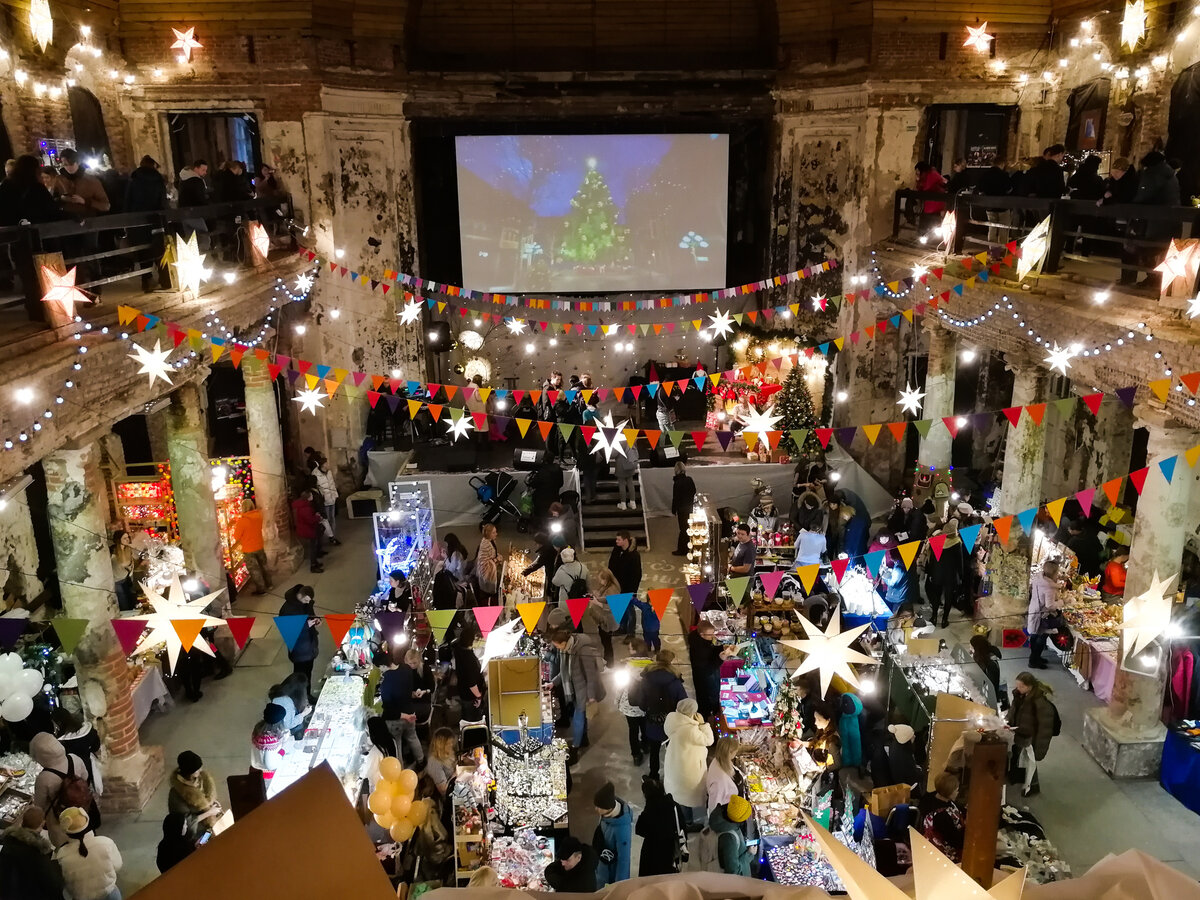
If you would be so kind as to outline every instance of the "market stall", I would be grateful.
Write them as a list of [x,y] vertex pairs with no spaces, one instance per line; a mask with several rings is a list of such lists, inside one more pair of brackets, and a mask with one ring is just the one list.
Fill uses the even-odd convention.
[[367,709],[364,705],[364,677],[347,668],[332,673],[325,681],[302,738],[295,741],[287,739],[283,759],[267,786],[267,797],[272,798],[299,780],[311,769],[322,763],[327,763],[341,782],[349,799],[354,800],[358,794],[362,775],[360,768],[365,757],[362,750],[366,728]]
[[390,572],[398,570],[410,575],[420,559],[429,555],[433,543],[436,527],[430,482],[423,481],[396,481],[389,485],[389,510],[372,513],[375,541],[374,545],[380,579],[384,580]]

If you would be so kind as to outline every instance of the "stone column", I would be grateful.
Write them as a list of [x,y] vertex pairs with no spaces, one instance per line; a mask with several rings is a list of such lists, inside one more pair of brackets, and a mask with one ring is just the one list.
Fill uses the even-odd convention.
[[[1136,509],[1125,596],[1130,599],[1149,589],[1155,576],[1165,581],[1180,572],[1186,539],[1192,526],[1189,515],[1200,473],[1180,459],[1168,485],[1158,466],[1160,460],[1179,455],[1200,441],[1200,432],[1172,424],[1161,411],[1138,408],[1139,424],[1149,429],[1148,460],[1150,471]],[[1107,773],[1116,778],[1157,777],[1166,730],[1161,721],[1167,666],[1164,661],[1155,675],[1142,675],[1119,668],[1109,706],[1089,709],[1084,718],[1084,746]]]
[[265,363],[249,354],[242,359],[241,368],[245,390],[245,407],[248,431],[249,450],[257,507],[262,512],[264,546],[273,574],[290,574],[299,562],[302,550],[292,535],[286,466],[283,454],[280,424],[275,391]]
[[[937,322],[936,318],[928,315],[925,319],[925,330],[928,341],[928,359],[925,383],[925,395],[921,418],[935,420],[954,415],[954,399],[956,368],[956,336]],[[948,430],[936,423],[919,443],[918,461],[921,466],[947,470],[951,464],[952,439]]]
[[48,513],[65,616],[89,620],[88,628],[74,653],[84,710],[95,723],[104,743],[103,775],[106,789],[101,801],[103,811],[118,813],[138,811],[147,803],[165,774],[161,747],[141,748],[132,702],[130,669],[109,620],[118,614],[109,552],[106,490],[100,468],[101,450],[95,441],[76,448],[54,450],[43,459],[48,499]]

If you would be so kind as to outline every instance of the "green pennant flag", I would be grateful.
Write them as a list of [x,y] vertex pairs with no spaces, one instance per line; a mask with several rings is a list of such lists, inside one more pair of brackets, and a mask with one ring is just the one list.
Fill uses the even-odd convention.
[[733,316],[734,319],[739,325],[743,323],[744,315],[745,314],[739,313]]
[[791,430],[789,433],[791,439],[798,453],[802,449],[809,433],[808,429],[800,429],[798,430]]
[[430,627],[436,644],[441,644],[448,628],[452,622],[457,610],[450,609],[448,610],[426,610],[425,615]]
[[457,421],[465,415],[465,411],[463,408],[455,407],[447,407],[452,421]]
[[933,424],[933,420],[914,420],[912,423],[918,432],[921,438],[926,438]]
[[558,423],[558,427],[564,439],[569,440],[574,429],[575,429],[576,425],[572,423]]
[[1070,417],[1074,414],[1077,398],[1073,396],[1054,401],[1053,406],[1061,417],[1065,419]]
[[79,644],[88,626],[88,620],[84,619],[61,617],[56,617],[51,621],[62,647],[64,653],[71,654]]
[[647,335],[650,329],[650,324],[640,324],[639,328],[643,336]]
[[735,608],[739,607],[752,576],[727,578],[725,582],[726,587],[730,595],[731,600]]
[[685,434],[683,431],[668,431],[667,435],[673,446],[678,448]]

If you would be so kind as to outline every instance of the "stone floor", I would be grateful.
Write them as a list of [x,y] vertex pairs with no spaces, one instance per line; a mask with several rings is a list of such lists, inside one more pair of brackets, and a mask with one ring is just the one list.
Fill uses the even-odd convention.
[[[1063,734],[1055,740],[1041,768],[1042,794],[1024,801],[1045,825],[1048,836],[1077,873],[1106,855],[1137,847],[1195,878],[1200,874],[1194,850],[1200,843],[1200,820],[1153,782],[1111,782],[1080,746],[1083,710],[1098,703],[1093,695],[1078,688],[1068,672],[1053,667],[1041,674],[1053,687],[1063,721]],[[246,771],[249,759],[249,736],[265,701],[267,688],[291,671],[281,641],[270,622],[282,599],[278,596],[242,597],[237,611],[261,616],[255,636],[232,678],[205,684],[203,700],[194,705],[184,701],[167,714],[153,713],[142,728],[143,743],[163,745],[169,768],[178,752],[190,748],[202,756],[225,793],[225,776]],[[641,807],[641,778],[648,766],[636,771],[630,761],[625,722],[612,703],[606,700],[590,723],[590,744],[574,773],[574,788],[569,803],[572,834],[589,841],[597,821],[590,801],[596,789],[608,778],[614,781],[618,795]],[[344,544],[328,555],[325,574],[304,576],[315,587],[319,612],[350,612],[356,600],[370,590],[374,574],[370,550],[371,530],[368,521],[341,523]],[[104,831],[117,842],[126,861],[119,884],[127,897],[157,875],[154,856],[166,805],[165,784],[139,816],[106,821]],[[669,554],[675,527],[669,518],[650,519],[652,546],[663,548],[643,554],[644,587],[678,584],[677,560]],[[685,656],[679,619],[671,609],[662,625],[663,644]],[[1023,667],[1023,653],[1007,650],[1002,672],[1009,682]],[[588,565],[604,563],[608,551],[586,553]],[[315,671],[321,672],[331,650],[327,639]],[[634,838],[635,873],[640,839]]]

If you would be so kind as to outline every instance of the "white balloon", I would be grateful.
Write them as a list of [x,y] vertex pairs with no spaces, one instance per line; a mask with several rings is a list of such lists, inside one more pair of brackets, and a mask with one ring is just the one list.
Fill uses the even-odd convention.
[[0,703],[11,694],[17,691],[17,682],[15,676],[5,671],[0,671]]
[[36,669],[24,669],[17,674],[16,683],[16,692],[32,698],[40,691],[44,683],[44,679],[42,673]]
[[0,672],[8,672],[15,673],[19,671],[23,668],[23,660],[18,654],[11,652],[0,655]]
[[5,699],[0,709],[0,717],[9,722],[19,722],[27,718],[33,710],[33,702],[30,697],[22,695],[13,695]]

